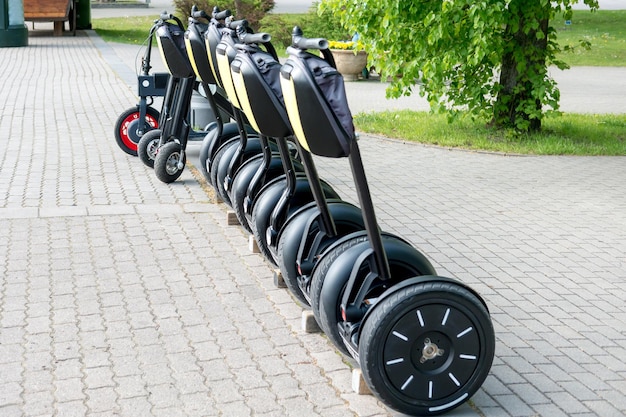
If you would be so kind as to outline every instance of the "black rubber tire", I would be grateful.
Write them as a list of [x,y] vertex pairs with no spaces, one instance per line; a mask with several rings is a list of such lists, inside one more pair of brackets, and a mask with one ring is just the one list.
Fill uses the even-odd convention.
[[[232,206],[232,204],[229,193],[225,188],[225,180],[228,175],[229,169],[233,159],[237,153],[239,143],[236,143],[236,146],[226,149],[219,161],[217,168],[216,182],[217,186],[217,191],[222,200]],[[242,163],[255,156],[262,155],[262,149],[260,141],[258,138],[248,138],[247,143],[242,155],[241,162]],[[241,164],[236,164],[233,168],[233,178],[236,173]]]
[[[186,153],[182,151],[182,147],[180,143],[174,141],[170,141],[159,148],[158,152],[155,159],[154,170],[156,175],[159,180],[165,183],[170,183],[179,178],[183,171],[186,161]],[[182,169],[178,168],[178,164],[181,159],[182,154]]]
[[160,129],[156,129],[151,131],[144,134],[140,140],[137,147],[137,154],[142,163],[150,168],[154,168],[154,163],[159,146],[160,143],[161,131]]
[[[311,306],[315,318],[318,324],[324,333],[329,333],[323,328],[323,323],[320,317],[320,297],[322,289],[327,273],[336,260],[345,252],[355,246],[367,242],[368,238],[365,232],[353,237],[345,241],[328,251],[321,257],[313,271],[313,275],[310,294]],[[349,357],[349,353],[343,342],[339,345],[335,344],[337,348]]]
[[217,193],[218,189],[217,181],[217,175],[221,161],[222,157],[228,152],[234,152],[239,143],[239,138],[234,138],[223,143],[219,148],[215,154],[212,159],[211,166],[209,172],[210,179],[210,183],[214,188]]
[[[139,122],[140,111],[138,105],[127,109],[119,115],[114,126],[114,135],[116,142],[120,148],[126,153],[133,156],[137,156],[137,144],[141,138],[137,133],[137,129],[140,127]],[[146,113],[144,125],[144,134],[159,127],[160,112],[149,105],[146,109]]]
[[[370,245],[366,238],[358,243],[354,243],[360,239],[356,238],[341,245],[325,254],[324,258],[328,257],[335,258],[330,264],[325,263],[323,268],[315,269],[311,289],[311,300],[314,313],[320,327],[339,350],[349,355],[338,330],[338,323],[342,321],[340,307],[342,297],[356,259],[365,251],[370,250]],[[431,275],[435,273],[434,269],[421,253],[405,241],[393,235],[385,234],[382,239],[390,268],[391,280],[384,282],[379,281],[372,283],[373,290],[366,298],[374,299],[392,286],[406,279],[422,275]],[[366,268],[367,262],[358,273],[357,281],[364,278],[371,271]]]
[[[270,226],[270,218],[282,194],[286,187],[286,181],[285,177],[279,177],[261,190],[255,200],[252,212],[252,219],[251,224],[256,241],[261,252],[268,261],[275,266],[277,266],[277,255],[272,252],[265,238],[266,231]],[[287,218],[301,207],[314,200],[306,177],[299,176],[296,181],[296,187],[293,196],[290,200],[289,207],[286,217]],[[325,198],[339,198],[335,191],[326,183],[322,181],[322,185],[324,192]],[[277,234],[281,230],[276,230]]]
[[239,138],[239,131],[236,123],[225,123],[222,127],[222,131],[221,136],[216,136],[219,130],[216,122],[212,122],[208,127],[207,132],[202,142],[199,153],[199,163],[201,171],[206,181],[211,184],[210,172],[209,171],[210,162],[219,148],[228,141],[235,138]]
[[282,231],[278,244],[277,255],[277,263],[284,281],[291,293],[305,306],[310,306],[309,302],[298,285],[297,278],[299,274],[297,268],[296,261],[301,239],[304,233],[304,229],[310,217],[320,212],[317,206],[312,206],[294,215],[285,226]]
[[278,265],[286,285],[297,299],[307,306],[311,305],[298,284],[299,273],[297,268],[298,254],[306,225],[313,221],[309,230],[308,242],[319,239],[319,246],[317,255],[321,255],[328,247],[342,237],[357,231],[364,230],[364,223],[360,210],[354,205],[341,201],[328,202],[328,208],[334,222],[337,235],[332,237],[326,235],[319,237],[320,230],[319,221],[320,210],[315,206],[292,217],[282,231],[278,246]]
[[249,223],[244,211],[244,202],[247,192],[248,187],[257,171],[263,162],[263,156],[259,155],[258,157],[252,158],[244,163],[237,172],[233,180],[229,195],[233,210],[234,210],[238,220],[241,225],[247,232],[252,233],[252,228]]
[[359,346],[360,363],[365,381],[375,395],[391,408],[410,415],[434,415],[447,412],[463,403],[477,391],[486,379],[492,364],[495,348],[495,334],[487,309],[478,297],[462,285],[447,281],[433,281],[410,285],[389,295],[376,304],[362,325]]
[[206,164],[209,157],[209,151],[212,146],[214,141],[219,140],[217,136],[217,130],[218,128],[215,122],[214,125],[210,125],[208,130],[204,138],[200,147],[198,158],[200,170],[204,177],[207,182],[211,181],[207,168]]
[[[244,207],[245,201],[248,193],[248,189],[257,171],[263,163],[263,156],[259,155],[245,162],[237,172],[233,180],[231,189],[229,194],[232,206],[240,223],[248,232],[253,233],[251,223],[251,213],[246,215]],[[261,187],[278,177],[284,174],[282,163],[278,157],[273,158],[262,182]],[[294,168],[298,173],[303,170],[302,166],[298,161],[294,161]],[[257,196],[252,196],[253,200]],[[254,172],[251,172],[253,168],[254,166]]]

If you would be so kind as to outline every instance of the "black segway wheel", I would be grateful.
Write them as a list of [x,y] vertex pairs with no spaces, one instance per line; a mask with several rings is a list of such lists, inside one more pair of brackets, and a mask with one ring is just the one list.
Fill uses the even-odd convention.
[[141,138],[138,132],[139,129],[143,127],[143,130],[144,134],[153,129],[158,128],[160,115],[159,111],[151,107],[147,107],[145,119],[143,126],[139,119],[140,115],[139,106],[134,106],[121,113],[115,123],[114,130],[114,136],[119,147],[126,153],[133,156],[137,156],[137,145]]
[[217,123],[214,122],[208,126],[206,135],[203,140],[199,150],[199,155],[198,157],[200,169],[206,181],[209,182],[210,178],[209,174],[207,170],[206,163],[209,157],[209,151],[212,146],[214,141],[218,140],[217,132],[219,131]]
[[[329,236],[321,231],[321,219],[319,209],[315,206],[293,215],[280,234],[277,253],[279,268],[287,286],[294,296],[305,305],[309,306],[309,300],[305,295],[298,281],[302,277],[303,269],[311,269],[316,259],[323,251],[340,238],[354,232],[364,230],[364,224],[360,208],[343,201],[330,201],[327,206],[335,224],[337,236]],[[306,261],[297,258],[301,249],[304,256],[309,257]],[[298,266],[298,261],[303,261],[308,264]],[[311,253],[312,249],[316,253]]]
[[[311,306],[316,320],[322,329],[322,321],[320,318],[320,296],[325,279],[329,269],[338,257],[342,255],[346,251],[352,247],[367,241],[367,236],[364,232],[345,239],[337,245],[333,247],[321,257],[314,269],[310,292]],[[348,354],[347,349],[341,349],[344,353]],[[349,267],[346,263],[344,266]]]
[[211,163],[210,170],[208,170],[210,178],[210,183],[215,189],[217,193],[218,190],[218,172],[221,161],[226,152],[234,152],[239,143],[239,138],[232,138],[221,145],[216,152],[212,158]]
[[[273,212],[279,202],[282,195],[287,186],[287,182],[284,175],[267,184],[259,193],[254,202],[252,210],[252,217],[251,224],[256,241],[261,252],[267,260],[275,266],[277,266],[277,255],[276,251],[278,242],[269,242],[267,238]],[[308,180],[304,177],[298,177],[292,197],[289,200],[288,209],[284,216],[286,220],[299,209],[305,205],[313,201],[313,197]],[[328,183],[321,181],[325,197],[331,199],[340,198]],[[278,234],[285,223],[281,223],[278,230],[273,231]]]
[[[240,144],[235,142],[235,144],[228,147],[224,147],[224,152],[217,163],[216,185],[217,191],[222,200],[232,207],[232,202],[230,196],[230,187],[227,191],[225,181],[228,176],[230,166],[237,153]],[[251,158],[262,154],[262,149],[260,141],[258,138],[248,138],[246,146],[241,157],[241,163],[246,161]],[[233,175],[230,179],[232,186],[232,179],[241,165],[242,164],[235,164]]]
[[161,129],[156,129],[151,131],[144,134],[139,141],[137,147],[137,154],[140,160],[147,166],[154,169],[154,163],[159,146],[160,142],[161,134]]
[[[263,155],[259,155],[250,159],[243,164],[237,172],[232,182],[232,186],[230,190],[230,198],[233,208],[240,223],[248,232],[253,233],[251,222],[251,213],[246,213],[245,209],[246,203],[246,197],[248,197],[248,189],[252,181],[263,163]],[[262,180],[260,186],[263,186],[284,173],[283,166],[280,158],[276,157],[271,160]],[[293,161],[294,168],[298,173],[303,171],[302,164],[298,161]],[[256,195],[252,195],[251,198],[253,201]]]
[[263,158],[261,154],[258,157],[252,158],[244,163],[237,172],[234,178],[230,192],[230,198],[234,212],[235,211],[238,221],[247,232],[252,233],[252,229],[244,212],[244,201],[247,193],[248,187],[257,171],[263,162]]
[[412,415],[434,415],[446,412],[462,404],[478,390],[488,375],[494,357],[495,339],[493,327],[486,307],[476,295],[461,285],[453,282],[436,280],[429,282],[418,282],[396,291],[376,304],[362,325],[359,346],[359,358],[365,380],[376,396],[393,409]]
[[[363,253],[370,250],[370,244],[366,237],[361,236],[348,240],[325,254],[324,258],[328,257],[330,261],[320,262],[320,267],[315,269],[311,286],[311,302],[315,316],[321,328],[340,351],[350,355],[339,332],[338,324],[343,321],[340,307],[342,298],[351,275],[356,267],[356,282],[365,282],[372,269],[371,260],[366,260],[359,265],[355,264]],[[377,278],[369,286],[364,302],[363,310],[373,304],[378,297],[388,289],[406,279],[422,275],[432,275],[436,273],[429,261],[418,251],[408,243],[396,236],[389,234],[383,234],[383,243],[388,260],[391,274],[391,280],[383,281]]]
[[154,168],[157,178],[164,183],[170,183],[179,178],[183,171],[186,161],[186,156],[182,149],[181,143],[172,141],[165,144],[159,148],[154,163]]
[[208,170],[208,163],[212,158],[217,149],[225,142],[239,135],[239,131],[235,123],[228,123],[223,125],[222,130],[222,134],[218,136],[220,130],[216,122],[213,122],[207,127],[205,136],[202,142],[199,152],[199,163],[200,169],[206,181],[209,183],[211,182],[210,174]]

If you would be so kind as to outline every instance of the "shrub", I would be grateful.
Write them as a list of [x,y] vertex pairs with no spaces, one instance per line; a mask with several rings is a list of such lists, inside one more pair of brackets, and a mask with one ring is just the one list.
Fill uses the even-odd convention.
[[309,38],[321,37],[330,40],[350,40],[354,35],[344,28],[341,23],[339,17],[332,13],[326,9],[322,12],[318,12],[317,3],[314,3],[308,14],[307,22],[305,27],[303,26],[304,35]]
[[272,10],[275,4],[275,0],[183,0],[174,0],[173,3],[177,10],[185,17],[190,16],[192,6],[195,5],[199,8],[197,9],[204,10],[209,16],[216,5],[221,10],[230,9],[236,19],[246,19],[251,27],[256,31],[259,27],[259,22],[268,12]]
[[260,31],[269,33],[272,37],[273,44],[277,47],[281,46],[286,47],[291,44],[291,38],[292,30],[295,25],[299,26],[303,31],[305,37],[312,38],[320,37],[330,40],[342,40],[351,39],[352,35],[342,27],[338,19],[328,12],[318,14],[317,5],[315,2],[306,14],[290,14],[284,15],[268,14],[260,21]]
[[270,34],[272,38],[272,42],[277,48],[281,47],[285,47],[291,44],[291,35],[293,27],[279,14],[267,14],[260,22],[260,31],[265,32]]

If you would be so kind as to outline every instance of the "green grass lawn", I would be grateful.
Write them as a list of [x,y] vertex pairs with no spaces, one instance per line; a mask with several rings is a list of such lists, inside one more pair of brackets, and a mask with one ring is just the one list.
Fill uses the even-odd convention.
[[573,52],[560,54],[559,58],[573,66],[626,66],[626,10],[618,10],[604,11],[600,10],[593,13],[586,11],[575,11],[571,20],[571,25],[565,25],[565,19],[560,19],[552,22],[557,30],[559,45],[575,45],[581,40],[591,42],[591,49],[576,48]]
[[407,110],[400,111],[357,114],[354,119],[357,130],[380,135],[428,144],[473,150],[482,150],[509,153],[547,155],[626,155],[626,115],[595,115],[565,114],[544,119],[541,132],[529,134],[522,134],[511,131],[497,130],[487,126],[483,121],[473,121],[468,117],[461,117],[453,123],[448,123],[447,116]]
[[102,39],[108,42],[114,42],[130,44],[142,44],[148,37],[150,29],[153,25],[154,20],[159,17],[156,11],[154,16],[129,16],[122,18],[101,18],[92,20],[92,27]]

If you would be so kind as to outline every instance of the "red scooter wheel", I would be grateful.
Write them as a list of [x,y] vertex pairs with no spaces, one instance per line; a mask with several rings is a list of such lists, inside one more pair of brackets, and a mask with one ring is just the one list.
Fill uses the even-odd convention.
[[133,156],[137,156],[137,145],[142,136],[137,132],[142,128],[144,133],[154,129],[158,128],[160,115],[159,111],[151,107],[147,107],[144,124],[142,127],[139,120],[140,114],[139,107],[135,106],[124,111],[118,118],[115,124],[114,131],[116,142],[121,149],[126,153]]

